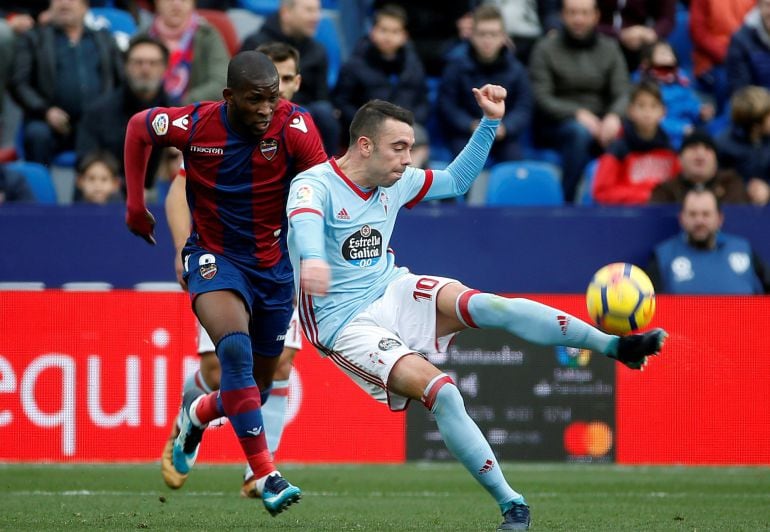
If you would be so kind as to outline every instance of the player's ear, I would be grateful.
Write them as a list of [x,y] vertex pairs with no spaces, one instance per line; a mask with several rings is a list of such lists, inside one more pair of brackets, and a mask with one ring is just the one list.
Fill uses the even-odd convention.
[[302,78],[301,74],[297,74],[295,78],[295,84],[296,82],[295,90],[298,92],[301,86]]
[[371,139],[365,136],[358,137],[357,143],[359,150],[363,156],[367,157],[371,155],[374,147],[374,144]]
[[229,103],[230,103],[233,95],[233,92],[231,88],[227,87],[225,87],[222,92],[223,98]]

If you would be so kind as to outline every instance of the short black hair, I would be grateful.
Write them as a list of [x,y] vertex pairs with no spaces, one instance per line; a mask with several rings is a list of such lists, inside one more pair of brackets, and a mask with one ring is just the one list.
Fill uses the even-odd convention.
[[373,19],[373,24],[376,25],[379,21],[381,17],[387,17],[395,19],[399,21],[405,30],[408,26],[408,16],[406,10],[401,6],[393,4],[386,4],[374,12]]
[[684,208],[684,204],[687,198],[691,194],[698,194],[707,193],[713,196],[715,200],[717,212],[722,213],[723,211],[723,206],[722,201],[719,196],[713,188],[703,183],[696,183],[693,187],[686,191],[682,199],[681,208],[682,210]]
[[77,168],[77,172],[80,176],[85,173],[89,167],[95,163],[99,162],[105,165],[114,176],[119,179],[119,162],[113,154],[107,151],[99,149],[88,153],[78,162]]
[[383,122],[388,119],[393,119],[407,124],[411,126],[414,124],[414,116],[412,112],[399,106],[383,100],[371,100],[359,108],[354,116],[349,129],[350,139],[350,145],[354,145],[360,137],[364,136],[371,139],[375,139]]
[[268,56],[261,52],[254,50],[242,51],[233,56],[228,65],[227,76],[227,85],[231,90],[239,87],[245,82],[268,82],[274,80],[278,84],[278,74],[273,62]]
[[274,63],[281,63],[290,59],[294,60],[296,67],[296,72],[300,73],[300,55],[298,50],[294,47],[284,42],[272,41],[263,44],[257,47],[256,51],[263,53],[269,57]]
[[159,40],[147,34],[140,34],[130,39],[124,58],[127,60],[134,49],[139,45],[148,44],[156,46],[162,53],[164,63],[168,64],[170,56],[169,49]]

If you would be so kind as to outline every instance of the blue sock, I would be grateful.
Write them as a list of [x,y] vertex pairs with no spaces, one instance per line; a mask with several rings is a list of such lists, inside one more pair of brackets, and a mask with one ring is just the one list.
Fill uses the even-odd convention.
[[216,351],[221,367],[221,378],[219,398],[226,414],[239,438],[246,438],[256,436],[263,432],[263,422],[260,409],[261,405],[260,393],[253,376],[253,361],[250,336],[244,333],[236,332],[224,336],[216,346]]
[[[504,512],[515,502],[524,502],[523,496],[511,488],[504,477],[499,465],[489,444],[475,423],[466,412],[461,394],[455,385],[448,379],[442,383],[434,379],[426,390],[425,397],[433,397],[432,404],[428,399],[425,406],[429,406],[436,420],[439,431],[448,449],[483,487],[489,492]],[[429,390],[435,386],[439,386],[437,393]]]
[[268,447],[271,453],[275,453],[279,446],[285,422],[286,409],[288,400],[288,394],[289,380],[273,380],[273,392],[268,403],[263,404],[262,411]]
[[469,291],[459,297],[457,305],[457,316],[467,325],[473,327],[503,329],[529,342],[544,345],[560,345],[588,349],[606,354],[615,354],[619,337],[606,334],[585,322],[560,310],[523,298],[506,298],[492,294]]

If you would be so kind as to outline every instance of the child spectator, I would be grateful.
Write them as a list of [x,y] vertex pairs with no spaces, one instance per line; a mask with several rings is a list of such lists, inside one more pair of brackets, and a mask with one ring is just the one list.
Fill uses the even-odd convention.
[[593,194],[598,203],[605,204],[643,204],[648,202],[652,190],[657,184],[672,179],[679,172],[679,164],[676,152],[672,149],[667,136],[660,126],[665,112],[665,107],[658,85],[650,81],[643,81],[634,87],[631,92],[626,117],[623,121],[623,135],[610,145],[606,153],[600,158],[593,186]]
[[411,110],[417,123],[424,125],[428,119],[429,106],[425,73],[421,62],[409,41],[406,10],[396,5],[386,5],[374,13],[374,22],[368,37],[362,41],[356,52],[341,68],[333,96],[334,105],[341,111],[341,119],[343,131],[347,131],[353,116],[360,106],[373,99],[385,100]]
[[488,83],[500,85],[507,90],[505,115],[498,127],[491,154],[495,162],[521,159],[520,136],[529,128],[533,103],[527,71],[506,46],[508,38],[504,28],[502,15],[496,7],[489,5],[482,5],[473,12],[473,29],[469,44],[445,69],[439,88],[438,107],[444,136],[453,154],[457,155],[467,143],[468,136],[476,127],[480,119],[477,104],[471,89]]
[[659,86],[666,110],[666,114],[661,124],[662,129],[666,132],[673,147],[678,149],[685,135],[689,134],[700,123],[710,120],[714,115],[714,107],[710,104],[703,104],[698,97],[687,76],[680,70],[678,60],[671,45],[665,41],[659,41],[643,49],[640,68],[636,76],[636,80],[651,80]]
[[76,181],[76,198],[78,202],[102,205],[121,200],[121,181],[118,174],[118,163],[110,153],[101,151],[92,153],[83,158],[79,166]]
[[757,86],[747,86],[737,91],[731,99],[731,127],[717,138],[717,144],[720,167],[734,169],[740,174],[747,185],[747,190],[751,203],[762,206],[767,205],[770,200],[770,93],[767,89]]

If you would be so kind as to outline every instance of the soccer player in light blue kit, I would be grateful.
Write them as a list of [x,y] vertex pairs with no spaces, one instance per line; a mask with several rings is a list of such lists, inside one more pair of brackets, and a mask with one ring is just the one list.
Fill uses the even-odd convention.
[[345,154],[302,172],[292,181],[287,208],[290,221],[289,250],[295,274],[301,325],[308,339],[375,399],[388,404],[391,410],[403,410],[411,399],[420,400],[434,415],[441,434],[449,450],[498,503],[504,520],[497,530],[528,529],[530,522],[529,508],[523,496],[509,486],[486,439],[465,410],[463,399],[451,378],[429,362],[423,354],[445,351],[453,335],[468,327],[504,329],[530,342],[586,348],[605,354],[636,370],[642,368],[648,356],[659,352],[667,334],[661,329],[621,338],[607,334],[559,310],[522,298],[509,299],[470,289],[454,279],[412,273],[394,265],[394,255],[388,246],[399,208],[412,206],[420,201],[453,197],[464,194],[482,169],[505,108],[506,89],[492,84],[472,91],[484,115],[466,147],[443,172],[410,168],[410,150],[414,143],[411,112],[379,99],[363,105],[350,125],[350,146]]

